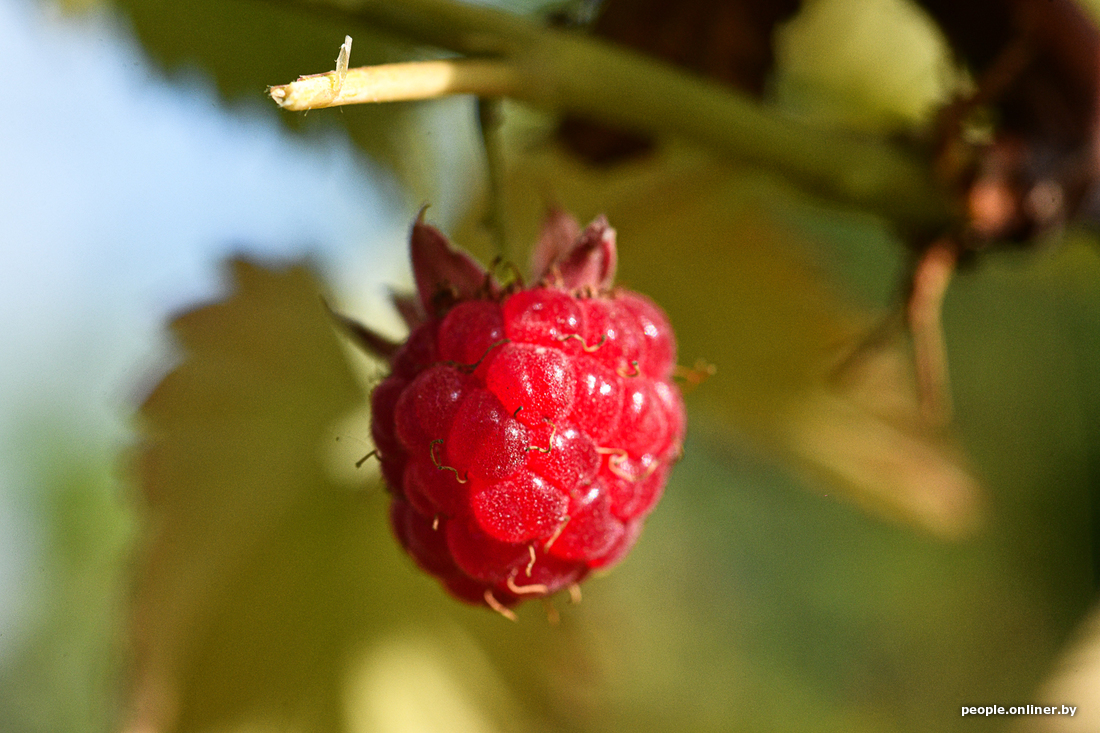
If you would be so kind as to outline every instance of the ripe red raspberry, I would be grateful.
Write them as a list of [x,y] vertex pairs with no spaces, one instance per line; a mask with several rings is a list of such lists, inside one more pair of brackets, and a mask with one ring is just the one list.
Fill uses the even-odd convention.
[[367,348],[388,358],[394,371],[372,391],[372,433],[392,497],[391,519],[396,536],[415,561],[459,599],[503,610],[523,599],[551,594],[621,560],[638,538],[644,519],[661,496],[670,467],[680,455],[686,417],[679,391],[671,380],[676,351],[672,331],[664,313],[643,295],[612,287],[616,262],[615,233],[601,217],[582,232],[572,219],[557,213],[550,220],[535,252],[536,283],[531,288],[504,287],[435,229],[417,221],[410,240],[418,298],[397,298],[397,306],[413,330],[404,345],[390,344],[358,324],[347,323]]

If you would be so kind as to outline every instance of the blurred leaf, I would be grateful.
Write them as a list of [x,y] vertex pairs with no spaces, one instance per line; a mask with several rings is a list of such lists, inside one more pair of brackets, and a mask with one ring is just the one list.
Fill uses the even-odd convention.
[[[670,3],[659,0],[604,0],[591,30],[595,35],[678,65],[695,73],[718,80],[758,97],[762,94],[773,64],[772,34],[775,26],[798,10],[798,0],[785,0],[762,3],[751,0],[693,0]],[[565,117],[559,129],[559,135],[575,153],[596,164],[611,164],[651,149],[653,141],[649,138],[581,118]]]
[[958,190],[966,206],[973,249],[982,250],[1002,239],[1026,244],[1060,230],[1067,221],[1100,222],[1100,189],[1095,162],[1100,151],[1100,140],[1095,121],[1100,98],[1100,28],[1087,3],[1076,0],[975,0],[966,4],[942,0],[920,0],[920,4],[935,18],[950,41],[956,56],[970,68],[977,89],[942,112],[938,131],[938,167],[945,180]]
[[[0,720],[6,733],[106,733],[117,728],[123,655],[121,613],[124,603],[123,566],[133,535],[132,518],[113,472],[114,455],[88,453],[88,445],[95,441],[52,424],[27,429],[22,439],[24,454],[39,464],[27,488],[40,520],[41,544],[28,574],[34,579],[20,590],[29,617],[24,627],[27,636],[4,639],[11,646],[0,659]],[[36,419],[29,415],[24,426]]]
[[[911,4],[900,0],[817,0],[805,3],[710,0],[670,3],[648,0],[607,0],[602,6],[592,33],[719,81],[759,98],[771,90],[785,108],[801,113],[815,125],[858,128],[870,131],[908,129],[927,122],[936,108],[947,100],[957,80],[946,45],[931,21]],[[577,154],[596,164],[611,164],[651,148],[652,140],[569,116],[561,123],[560,136]]]
[[[655,298],[670,314],[679,339],[681,364],[690,365],[699,357],[715,364],[719,373],[696,391],[696,408],[720,416],[733,436],[744,436],[829,479],[855,501],[944,535],[955,536],[974,527],[978,487],[949,441],[920,420],[914,383],[905,371],[910,358],[900,338],[853,359],[854,367],[836,375],[837,366],[858,348],[882,314],[862,312],[840,296],[805,254],[815,243],[786,212],[811,206],[793,189],[767,176],[720,162],[698,152],[671,148],[650,160],[601,171],[588,170],[559,151],[539,144],[529,129],[511,153],[504,203],[510,217],[507,229],[515,242],[532,242],[546,204],[556,203],[586,219],[605,212],[620,236],[620,281]],[[473,225],[455,241],[476,241],[478,233]]]
[[[608,578],[586,586],[584,629],[601,667],[588,689],[593,701],[591,730],[724,731],[906,732],[1004,729],[1004,720],[975,720],[958,716],[961,699],[1024,701],[1055,654],[1072,618],[1064,605],[1067,595],[1079,602],[1084,589],[1062,584],[1054,594],[1035,579],[1074,558],[1065,553],[1029,573],[1022,572],[1015,539],[1000,532],[957,543],[946,543],[874,520],[833,500],[801,490],[795,478],[751,452],[723,442],[696,422],[696,438],[690,439],[659,509],[653,514],[635,552]],[[1057,530],[1080,523],[1080,517],[1061,517]]]
[[775,81],[776,94],[785,106],[807,115],[817,123],[849,126],[875,131],[911,128],[928,122],[936,109],[950,98],[958,81],[946,43],[938,29],[925,14],[905,0],[814,0],[803,3],[803,11],[776,34],[777,75]]
[[238,259],[232,265],[235,291],[227,300],[190,311],[171,324],[183,350],[183,361],[163,379],[142,406],[146,440],[138,460],[145,501],[145,547],[133,617],[135,683],[130,730],[196,730],[258,711],[285,722],[331,719],[342,661],[363,628],[372,579],[372,533],[362,531],[363,512],[370,504],[332,484],[324,472],[321,447],[332,441],[331,424],[363,400],[321,300],[322,289],[305,265],[271,271]]
[[[1037,715],[1025,717],[1019,730],[1029,733],[1056,733],[1064,731],[1097,730],[1100,726],[1100,609],[1094,606],[1082,622],[1057,662],[1051,678],[1030,704],[1054,707],[1060,712],[1056,715]],[[1066,715],[1061,706],[1076,708],[1072,715]]]
[[[304,75],[332,70],[345,33],[354,36],[352,63],[357,66],[403,60],[414,52],[410,44],[323,12],[312,12],[260,0],[113,0],[128,17],[148,54],[172,73],[196,67],[213,77],[221,93],[230,101],[245,100],[267,105],[266,88]],[[294,128],[341,124],[361,149],[397,173],[418,197],[434,194],[432,170],[438,165],[429,136],[422,123],[421,107],[414,104],[392,104],[344,108],[339,114],[310,116],[281,113],[280,118]]]

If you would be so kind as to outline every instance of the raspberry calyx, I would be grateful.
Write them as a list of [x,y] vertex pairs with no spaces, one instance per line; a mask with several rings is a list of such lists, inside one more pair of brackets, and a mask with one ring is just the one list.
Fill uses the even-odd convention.
[[551,212],[533,255],[534,285],[503,284],[419,217],[412,227],[411,254],[417,297],[395,297],[395,304],[411,330],[404,344],[393,344],[362,325],[340,318],[362,347],[390,362],[392,373],[372,390],[372,436],[391,497],[391,521],[397,540],[423,570],[436,577],[454,597],[503,612],[523,599],[550,595],[620,561],[638,539],[644,520],[662,494],[670,468],[680,455],[687,420],[679,390],[671,380],[675,359],[675,341],[667,317],[652,301],[637,293],[613,286],[616,264],[615,232],[601,216],[583,230],[565,213]]

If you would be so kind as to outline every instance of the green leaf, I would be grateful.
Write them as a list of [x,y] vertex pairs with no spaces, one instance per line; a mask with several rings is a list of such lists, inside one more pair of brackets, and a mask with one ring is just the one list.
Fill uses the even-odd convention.
[[[669,312],[679,340],[681,365],[691,366],[699,357],[717,366],[717,375],[688,397],[689,409],[718,419],[728,440],[748,439],[834,487],[861,505],[943,535],[956,536],[971,530],[978,516],[978,487],[950,437],[922,422],[906,345],[901,339],[870,350],[840,375],[836,370],[884,316],[839,295],[841,291],[812,261],[816,237],[797,222],[799,215],[821,222],[823,211],[781,180],[718,160],[701,152],[671,147],[648,160],[610,170],[588,170],[549,145],[535,146],[529,131],[507,156],[511,162],[504,197],[509,232],[517,243],[533,242],[548,200],[585,219],[604,213],[618,233],[621,284],[649,294]],[[480,240],[473,225],[454,239],[461,244]],[[864,224],[862,237],[875,236],[875,223]]]
[[18,489],[22,499],[32,506],[33,526],[17,526],[15,547],[27,542],[26,533],[40,540],[28,562],[26,577],[16,579],[16,596],[24,606],[18,623],[5,625],[4,652],[0,657],[0,718],[7,733],[31,733],[48,730],[57,733],[105,733],[117,729],[124,672],[120,613],[126,604],[125,565],[134,536],[133,515],[119,484],[113,446],[95,445],[104,441],[36,413],[26,413],[21,421],[20,458],[33,466],[25,484]]
[[163,379],[142,406],[145,440],[140,452],[140,480],[145,502],[145,541],[132,622],[135,659],[132,727],[160,731],[197,730],[259,710],[268,718],[317,721],[333,717],[335,691],[344,654],[365,631],[379,534],[364,519],[372,504],[338,486],[325,472],[324,449],[333,441],[332,424],[365,399],[339,343],[315,276],[302,264],[272,271],[239,259],[231,264],[235,292],[225,300],[187,312],[171,324],[183,352],[182,362]]

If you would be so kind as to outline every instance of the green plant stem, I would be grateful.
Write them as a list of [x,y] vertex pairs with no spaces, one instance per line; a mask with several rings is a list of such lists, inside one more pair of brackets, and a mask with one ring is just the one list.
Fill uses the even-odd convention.
[[504,175],[504,155],[500,139],[499,129],[502,123],[502,107],[500,98],[480,97],[478,101],[478,123],[483,144],[488,192],[488,209],[486,213],[485,222],[491,236],[497,256],[503,261],[508,261],[511,254],[503,201]]
[[[442,0],[344,0],[335,9],[357,20],[459,53],[505,57],[514,67],[518,81],[513,97],[544,109],[576,113],[632,130],[681,136],[738,158],[782,173],[825,196],[880,213],[908,228],[935,232],[948,224],[953,213],[947,196],[935,180],[929,165],[911,151],[877,138],[860,138],[844,132],[813,127],[719,84],[686,73],[670,65],[580,33],[546,28],[521,17],[492,9]],[[296,0],[315,6],[318,0]]]

